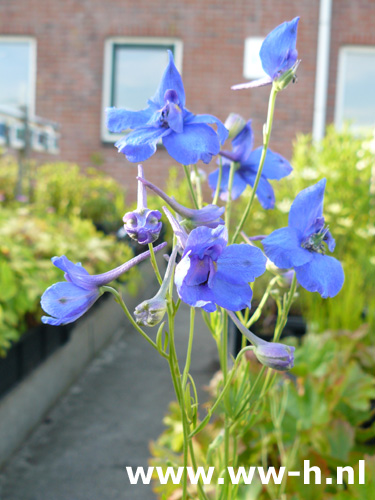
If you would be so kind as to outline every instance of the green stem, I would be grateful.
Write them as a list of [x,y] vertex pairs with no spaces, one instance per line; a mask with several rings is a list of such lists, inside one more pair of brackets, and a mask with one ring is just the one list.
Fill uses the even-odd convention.
[[234,175],[236,168],[236,163],[232,161],[230,168],[228,183],[228,199],[226,205],[225,220],[225,224],[229,232],[230,224],[231,213],[232,201],[232,192]]
[[231,242],[232,244],[235,243],[243,227],[250,212],[255,196],[260,180],[266,156],[272,129],[273,118],[275,106],[277,91],[273,85],[270,95],[268,109],[267,119],[266,123],[264,127],[263,138],[263,146],[262,153],[259,165],[257,174],[252,191],[249,201],[246,207],[240,222],[237,227]]
[[202,192],[201,181],[198,170],[197,165],[194,165],[194,170],[196,177],[196,183],[197,197],[197,201],[199,209],[201,209],[202,208],[203,200]]
[[187,180],[188,184],[192,199],[196,209],[199,209],[199,205],[198,204],[193,186],[191,180],[190,171],[188,166],[187,165],[183,165],[184,170]]
[[182,388],[184,389],[186,385],[187,380],[190,368],[193,341],[194,331],[195,309],[196,308],[192,307],[190,309],[190,322],[189,337],[188,346],[185,365],[183,373],[182,382]]
[[159,271],[158,266],[155,255],[153,245],[154,244],[150,243],[148,245],[150,253],[150,261],[156,276],[159,283],[159,285],[161,285],[163,281],[161,275]]
[[297,285],[296,273],[294,271],[291,287],[284,307],[283,308],[281,318],[277,325],[275,329],[274,337],[274,341],[277,342],[281,335],[287,321],[288,316],[294,297]]
[[165,358],[168,359],[168,355],[159,351],[157,344],[143,331],[135,321],[132,316],[122,298],[121,294],[115,289],[109,286],[102,286],[101,289],[110,292],[114,297],[116,301],[122,308],[125,314],[133,326],[145,339],[155,349]]
[[236,358],[235,363],[227,380],[220,394],[202,422],[191,432],[189,437],[191,438],[197,434],[204,429],[209,422],[211,417],[221,402],[229,387],[230,386],[241,358],[244,353],[253,349],[253,346],[247,346],[240,351]]
[[270,281],[262,298],[260,303],[248,322],[247,322],[245,326],[249,329],[259,318],[262,312],[264,306],[266,302],[273,287],[277,280],[277,277],[273,277]]
[[219,197],[220,192],[220,188],[222,179],[222,158],[223,157],[219,156],[219,171],[218,180],[212,204],[217,205]]

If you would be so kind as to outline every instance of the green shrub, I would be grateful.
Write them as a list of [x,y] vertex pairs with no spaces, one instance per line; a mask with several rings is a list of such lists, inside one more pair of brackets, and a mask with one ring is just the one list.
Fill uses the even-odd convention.
[[[222,468],[222,449],[224,421],[234,422],[234,415],[241,412],[242,416],[236,423],[236,441],[231,440],[230,446],[236,446],[236,462],[232,464],[235,470],[241,466],[247,471],[250,466],[275,467],[277,471],[283,465],[287,470],[301,470],[305,460],[310,460],[310,466],[318,465],[322,472],[322,484],[303,485],[303,472],[299,478],[288,477],[283,485],[277,486],[272,481],[266,486],[262,486],[256,474],[251,485],[240,485],[235,498],[239,500],[269,500],[277,498],[327,500],[335,499],[340,500],[373,498],[375,494],[375,484],[373,477],[375,470],[375,458],[373,444],[375,433],[374,411],[371,404],[375,397],[375,387],[373,347],[368,346],[368,328],[362,328],[350,335],[345,331],[306,335],[296,351],[296,363],[290,374],[279,374],[270,391],[262,394],[261,385],[252,394],[252,387],[261,369],[254,356],[242,362],[226,396],[215,412],[210,422],[193,440],[195,455],[201,461],[208,457],[204,467],[215,466],[215,475],[211,481],[215,483]],[[152,443],[152,465],[165,467],[165,464],[176,466],[182,465],[182,427],[180,423],[180,413],[177,403],[172,403],[164,421],[166,429],[156,442]],[[334,478],[332,486],[325,484],[325,477],[335,477],[337,466],[351,466],[356,469],[359,459],[366,459],[366,485],[358,485],[358,471],[353,485],[338,485]],[[155,482],[155,488],[160,498],[181,498],[179,487],[168,482],[167,486]],[[210,392],[213,398],[206,406],[211,407],[223,386],[222,375],[220,371],[213,379],[210,385]],[[284,340],[290,345],[296,343],[295,339],[288,338]],[[196,486],[191,486],[191,494],[194,499]]]
[[[83,173],[77,165],[60,162],[55,162],[36,167],[30,162],[29,171],[24,180],[23,190],[33,207],[34,212],[42,214],[52,211],[62,217],[67,217],[71,215],[91,220],[95,225],[106,232],[116,231],[122,224],[122,218],[126,210],[124,201],[125,197],[125,192],[115,180],[101,172],[92,168],[88,169]],[[0,166],[0,192],[4,205],[16,203],[15,194],[18,172],[18,166],[13,157],[6,156],[1,159]]]
[[[50,258],[64,254],[74,262],[81,262],[89,272],[96,273],[104,272],[132,258],[132,252],[126,245],[120,244],[113,238],[97,231],[91,222],[74,216],[68,218],[52,213],[47,213],[42,216],[35,215],[29,207],[22,208],[0,208],[0,354],[4,355],[11,342],[17,340],[27,328],[39,322],[42,314],[39,303],[42,294],[46,288],[55,282],[63,280],[63,273],[52,265]],[[131,290],[136,287],[136,270],[132,270],[124,276]]]

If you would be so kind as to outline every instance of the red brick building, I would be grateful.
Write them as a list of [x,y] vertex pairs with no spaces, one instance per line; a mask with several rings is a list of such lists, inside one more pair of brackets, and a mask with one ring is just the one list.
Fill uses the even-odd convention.
[[[171,46],[182,69],[188,108],[195,113],[212,113],[224,121],[231,111],[253,119],[256,146],[260,144],[262,125],[266,116],[269,87],[238,92],[230,91],[231,85],[245,81],[243,72],[245,40],[255,44],[281,22],[300,16],[297,48],[302,62],[298,71],[298,83],[289,87],[278,96],[271,148],[289,157],[293,140],[298,132],[313,132],[317,138],[324,132],[324,125],[335,120],[339,124],[346,118],[352,118],[357,125],[375,125],[375,0],[234,0],[230,2],[223,0],[105,0],[14,0],[0,3],[0,104],[28,104],[30,112],[59,123],[61,135],[59,158],[85,166],[99,163],[104,170],[125,184],[135,175],[135,167],[106,140],[103,124],[104,106],[127,100],[126,91],[135,92],[135,99],[141,99],[146,89],[155,85],[156,72],[143,74],[142,62],[148,60],[152,51],[160,58],[166,47]],[[166,169],[174,162],[161,147],[157,154],[145,162],[150,180],[165,176]],[[129,62],[133,77],[127,82],[129,74],[126,69]],[[139,47],[144,51],[138,56],[132,49]],[[140,66],[138,75],[132,70]]]

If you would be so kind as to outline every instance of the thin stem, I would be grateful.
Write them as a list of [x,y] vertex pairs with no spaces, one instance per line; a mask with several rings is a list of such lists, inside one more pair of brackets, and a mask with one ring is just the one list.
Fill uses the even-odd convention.
[[234,175],[236,167],[236,163],[232,161],[230,168],[228,183],[228,199],[226,205],[225,220],[225,224],[229,232],[231,214],[232,198],[232,192]]
[[154,244],[150,243],[148,245],[150,253],[150,261],[156,276],[159,283],[159,285],[161,285],[163,281],[159,271],[157,262],[155,256],[153,245]]
[[239,352],[236,358],[235,363],[220,394],[213,405],[209,410],[206,416],[198,426],[191,432],[189,437],[191,438],[200,432],[209,422],[211,417],[221,402],[227,390],[231,384],[232,380],[234,376],[240,360],[244,353],[253,349],[251,346],[247,346]]
[[268,109],[267,119],[266,123],[264,127],[263,140],[263,147],[260,161],[257,174],[249,201],[246,207],[240,222],[236,229],[233,237],[231,243],[235,243],[243,227],[250,212],[255,196],[260,180],[266,156],[271,133],[276,99],[277,91],[272,85],[272,89],[270,95]]
[[294,297],[297,285],[296,273],[294,273],[290,290],[285,304],[282,310],[281,318],[277,325],[275,329],[274,337],[274,341],[277,342],[281,335],[287,321],[288,316]]
[[195,208],[199,209],[199,207],[194,190],[191,180],[191,178],[189,168],[187,165],[183,165],[184,170],[187,180],[191,196],[192,197]]
[[127,317],[133,326],[145,339],[155,349],[165,358],[168,359],[168,355],[159,351],[157,344],[143,331],[135,321],[132,316],[122,298],[121,294],[115,289],[109,286],[102,286],[101,288],[106,291],[111,292],[114,297],[117,303],[119,303]]
[[201,183],[201,179],[200,178],[198,169],[196,163],[194,166],[194,170],[196,178],[195,184],[196,183],[197,196],[197,200],[199,209],[201,209],[202,208],[203,200]]
[[260,303],[248,322],[246,324],[246,328],[250,328],[259,318],[262,312],[264,306],[268,298],[273,287],[277,280],[277,277],[273,277],[270,281],[262,298]]
[[218,180],[212,204],[217,205],[219,197],[221,184],[222,178],[222,169],[223,171],[222,164],[222,158],[223,157],[219,156],[219,171]]
[[188,346],[185,365],[183,373],[182,382],[182,388],[184,389],[186,385],[187,380],[190,368],[193,341],[194,331],[195,309],[196,308],[192,307],[190,309],[190,322],[189,337]]

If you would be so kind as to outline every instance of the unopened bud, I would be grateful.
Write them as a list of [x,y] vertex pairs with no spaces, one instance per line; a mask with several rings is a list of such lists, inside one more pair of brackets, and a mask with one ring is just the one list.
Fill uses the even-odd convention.
[[296,80],[296,72],[300,63],[299,59],[294,65],[294,66],[285,72],[281,74],[278,78],[274,80],[273,85],[276,91],[279,91],[284,89],[285,88],[292,82],[294,83]]
[[136,319],[136,323],[139,325],[151,327],[159,324],[162,320],[167,310],[167,305],[166,300],[160,299],[157,296],[152,299],[146,300],[137,306],[136,307],[134,313]]
[[294,367],[294,347],[272,342],[266,342],[258,345],[254,347],[254,353],[258,360],[264,365],[275,370],[282,371],[287,371]]
[[143,245],[151,243],[158,239],[162,227],[161,218],[161,214],[158,210],[154,210],[144,209],[146,210],[130,212],[126,213],[123,219],[124,223],[124,227],[129,237],[136,241],[140,244]]
[[243,130],[246,125],[246,121],[239,115],[235,113],[230,113],[225,122],[224,126],[228,129],[229,133],[228,137],[229,139],[233,139],[235,137]]

